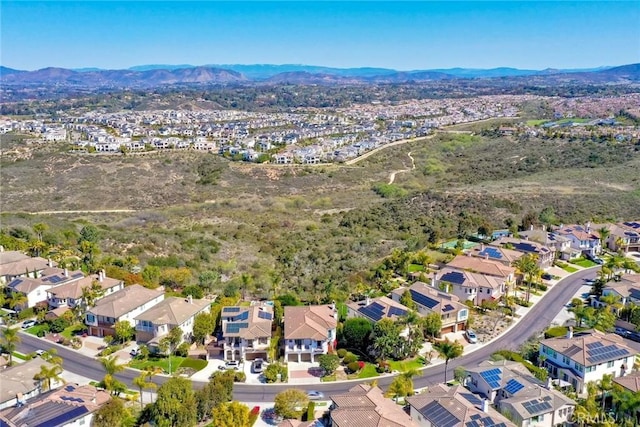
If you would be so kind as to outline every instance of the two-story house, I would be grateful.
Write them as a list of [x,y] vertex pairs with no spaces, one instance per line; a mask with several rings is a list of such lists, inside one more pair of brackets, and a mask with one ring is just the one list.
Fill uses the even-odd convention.
[[640,274],[625,274],[620,277],[619,281],[608,282],[603,291],[603,296],[612,295],[617,297],[623,305],[634,304],[640,306]]
[[502,278],[505,283],[514,283],[515,279],[515,268],[493,260],[484,258],[468,256],[469,255],[458,255],[445,266],[451,268],[458,270],[467,271]]
[[571,384],[578,393],[586,393],[586,383],[601,380],[604,374],[611,374],[614,378],[626,375],[632,369],[636,352],[627,346],[621,337],[614,334],[607,334],[597,331],[588,333],[574,334],[571,327],[565,337],[551,338],[540,341],[539,354],[551,376]]
[[460,302],[460,299],[455,295],[443,292],[422,282],[416,282],[407,288],[403,287],[398,288],[391,292],[391,298],[398,303],[407,289],[410,293],[412,301],[416,304],[418,314],[425,316],[432,313],[436,313],[440,315],[442,323],[441,334],[460,331],[465,329],[469,313],[468,307]]
[[207,299],[194,299],[190,296],[186,298],[170,297],[165,299],[154,306],[135,317],[136,341],[148,343],[146,344],[153,348],[157,347],[161,339],[169,333],[173,328],[178,327],[182,330],[183,336],[183,340],[188,340],[192,336],[195,317],[202,313],[209,313],[212,301]]
[[435,286],[458,297],[461,301],[471,301],[475,305],[479,306],[484,301],[494,301],[498,300],[505,294],[508,285],[505,279],[500,277],[451,268],[447,266],[441,270],[437,271],[434,275]]
[[124,281],[107,277],[103,270],[97,274],[94,274],[56,286],[47,290],[47,300],[50,307],[54,309],[62,307],[74,308],[82,304],[83,291],[95,285],[100,289],[98,296],[96,300],[109,295],[124,288]]
[[[40,372],[42,365],[48,369],[52,369],[54,365],[39,358],[35,358],[5,369],[0,370],[0,382],[2,385],[0,388],[0,410],[6,408],[14,406],[19,402],[24,404],[26,400],[39,395],[42,391],[42,385],[39,381],[34,379],[34,376]],[[57,387],[58,383],[54,380],[51,387]]]
[[58,266],[56,262],[39,257],[31,257],[19,251],[5,251],[3,246],[0,246],[0,285],[6,285],[14,279],[18,277],[25,277],[36,278],[40,277],[45,269]]
[[523,253],[518,251],[499,246],[488,246],[484,244],[480,244],[480,245],[466,251],[466,254],[472,256],[482,258],[499,262],[507,266],[511,266],[517,260],[524,255]]
[[76,281],[84,277],[84,274],[80,271],[75,271],[70,273],[67,269],[62,269],[51,267],[42,270],[42,275],[36,278],[30,277],[15,277],[7,286],[11,293],[22,293],[26,298],[26,302],[17,308],[22,309],[29,307],[33,307],[38,304],[47,302],[47,292],[52,288]]
[[380,388],[364,384],[358,384],[345,393],[330,396],[332,403],[330,407],[330,416],[331,426],[336,427],[417,427],[418,425],[403,409],[390,399],[386,398]]
[[614,251],[621,251],[625,253],[632,252],[640,252],[640,220],[638,221],[631,221],[614,224],[609,228],[610,234],[606,242],[601,243],[605,246]]
[[315,362],[315,357],[324,354],[335,348],[337,322],[338,314],[334,304],[329,305],[297,306],[284,306],[284,352],[286,361],[302,361]]
[[550,427],[569,422],[576,406],[576,402],[554,389],[551,384],[551,379],[545,385],[538,380],[520,363],[503,360],[499,361],[487,361],[480,363],[478,367],[466,369],[467,375],[466,385],[473,392],[492,402],[503,415],[508,415],[511,420],[520,427],[533,426]]
[[582,254],[587,254],[590,256],[596,257],[602,250],[602,248],[599,234],[591,229],[590,222],[585,225],[576,225],[562,226],[552,231],[552,234],[562,236],[570,240],[571,242],[571,247]]
[[234,306],[223,307],[221,314],[223,339],[223,354],[225,360],[253,360],[257,358],[267,359],[271,336],[273,320],[273,310],[271,306],[267,305],[253,305],[248,307]]
[[530,241],[539,243],[548,248],[554,253],[554,259],[570,260],[579,256],[582,253],[571,248],[571,240],[563,236],[549,232],[546,228],[543,229],[538,229],[526,230],[519,233],[520,238]]
[[149,289],[136,284],[124,288],[108,296],[104,297],[96,302],[95,306],[87,310],[85,317],[85,323],[88,327],[89,334],[100,337],[107,335],[112,335],[115,333],[114,326],[117,321],[128,321],[132,327],[135,325],[135,317],[164,300],[164,291],[161,289]]
[[548,247],[535,241],[520,239],[509,237],[503,237],[491,243],[491,246],[508,249],[519,252],[523,254],[531,254],[536,256],[538,266],[542,269],[544,269],[552,266],[555,258],[555,252]]
[[491,407],[487,399],[483,399],[459,385],[450,387],[443,384],[438,384],[417,395],[408,397],[406,401],[409,405],[409,415],[420,427],[488,426],[516,427],[514,423]]

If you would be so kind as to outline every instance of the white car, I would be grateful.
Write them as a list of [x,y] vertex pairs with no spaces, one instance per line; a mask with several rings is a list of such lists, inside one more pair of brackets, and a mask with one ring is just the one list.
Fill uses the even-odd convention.
[[21,329],[27,329],[32,327],[36,325],[36,321],[34,320],[28,320],[24,321],[21,327],[23,328]]
[[322,392],[316,391],[309,391],[308,390],[307,395],[310,400],[319,400],[324,398],[324,394]]
[[465,332],[465,338],[472,344],[474,344],[478,342],[478,339],[476,334],[473,330],[469,329],[468,328]]
[[45,352],[44,350],[38,349],[40,350],[36,350],[35,353],[38,356],[42,356]]

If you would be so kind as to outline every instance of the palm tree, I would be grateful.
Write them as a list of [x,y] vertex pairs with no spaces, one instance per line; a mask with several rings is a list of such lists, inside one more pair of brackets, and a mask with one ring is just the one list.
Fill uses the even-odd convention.
[[623,388],[616,384],[613,389],[612,396],[616,414],[618,419],[620,418],[627,419],[631,419],[635,417],[636,422],[637,420],[637,414],[640,409],[640,394],[632,392]]
[[531,290],[531,285],[534,278],[538,278],[542,272],[537,263],[538,259],[537,255],[533,254],[526,254],[517,260],[513,264],[517,269],[523,276],[528,285],[527,290],[527,297],[526,299],[529,303]]
[[57,350],[54,348],[50,348],[50,349],[41,354],[40,357],[44,360],[50,363],[60,366],[62,366],[63,362],[63,359],[57,354]]
[[609,229],[605,226],[604,226],[597,230],[600,237],[601,244],[602,250],[603,252],[606,245],[606,241],[610,235],[611,233]]
[[106,374],[102,381],[104,388],[111,391],[113,395],[114,394],[122,389],[124,385],[114,377],[115,374],[124,370],[126,366],[122,364],[118,364],[118,358],[115,354],[111,356],[103,357],[99,359],[102,365],[106,372]]
[[445,359],[445,375],[444,382],[447,383],[447,374],[448,364],[449,360],[454,359],[462,355],[464,350],[463,346],[457,341],[452,342],[448,340],[434,344],[433,348],[434,347],[440,357]]
[[62,372],[62,367],[54,364],[49,366],[45,365],[41,365],[40,372],[36,373],[33,378],[34,379],[41,382],[44,382],[45,386],[42,390],[50,390],[52,380],[55,380],[57,382],[65,382],[60,376]]
[[28,302],[26,295],[20,292],[12,292],[9,301],[9,307],[12,309],[20,308]]
[[148,369],[141,372],[139,376],[133,379],[133,384],[139,388],[140,392],[140,399],[141,409],[143,409],[143,389],[153,389],[157,388],[156,384],[150,381],[149,381],[154,374],[154,370]]
[[393,397],[396,404],[399,397],[405,397],[413,393],[413,389],[412,385],[407,382],[406,378],[402,376],[397,376],[394,380],[390,385],[387,391],[386,395],[389,397]]
[[5,352],[9,353],[9,365],[12,365],[13,352],[15,352],[17,348],[17,345],[21,342],[21,338],[18,334],[18,330],[14,328],[10,328],[6,327],[8,328],[3,329],[2,335],[0,343]]
[[407,386],[410,390],[409,394],[413,394],[414,387],[413,380],[414,377],[422,375],[422,372],[417,369],[413,368],[411,369],[404,369],[399,376],[403,378],[406,382]]
[[597,386],[601,393],[602,407],[602,411],[606,410],[605,409],[606,397],[608,391],[610,391],[613,387],[613,375],[609,374],[604,374],[601,380],[598,381]]

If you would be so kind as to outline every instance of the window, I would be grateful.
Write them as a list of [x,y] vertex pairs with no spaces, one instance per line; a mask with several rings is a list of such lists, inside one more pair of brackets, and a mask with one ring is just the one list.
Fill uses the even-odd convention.
[[87,314],[87,321],[90,323],[95,323],[95,316],[91,314]]
[[612,368],[614,365],[614,361],[609,361],[607,364],[607,368]]

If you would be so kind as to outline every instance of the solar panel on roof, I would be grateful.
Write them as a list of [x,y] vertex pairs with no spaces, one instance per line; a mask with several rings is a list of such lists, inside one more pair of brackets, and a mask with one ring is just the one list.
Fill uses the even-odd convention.
[[370,306],[366,306],[358,309],[358,311],[364,315],[372,320],[377,322],[378,321],[383,317],[383,313],[381,310],[377,310],[374,308]]
[[73,407],[73,409],[69,411],[59,415],[49,420],[47,420],[46,425],[55,426],[62,425],[66,425],[68,422],[78,418],[83,415],[90,411],[85,406],[81,406],[77,407]]
[[54,284],[59,282],[63,280],[58,277],[59,276],[51,276],[45,280],[49,281],[50,283],[54,283]]
[[412,296],[412,300],[418,304],[419,304],[428,308],[431,309],[440,303],[438,301],[428,297],[414,290],[410,290],[411,296]]
[[504,389],[507,393],[514,394],[524,388],[524,385],[514,379],[510,379],[507,383]]
[[444,427],[455,427],[459,425],[460,421],[457,417],[450,412],[436,401],[433,401],[421,409],[421,413],[435,426]]
[[223,312],[238,312],[240,311],[240,307],[224,307],[223,310]]
[[454,307],[452,305],[448,304],[444,306],[443,311],[444,312],[446,312],[454,310]]
[[586,345],[588,349],[592,349],[600,347],[603,347],[603,344],[600,342],[592,342],[594,343],[590,343],[586,344]]
[[503,256],[499,249],[492,247],[487,247],[479,253],[479,255],[483,256],[487,256],[490,258],[497,259],[501,259],[504,257]]
[[531,414],[539,414],[544,412],[553,407],[549,402],[543,401],[542,402],[536,399],[531,401],[525,402],[521,405]]
[[84,277],[84,274],[82,273],[76,273],[72,275],[72,278],[80,278]]
[[394,316],[392,315],[399,316],[405,316],[407,313],[407,311],[403,309],[396,307],[390,307],[388,314],[390,316]]
[[260,311],[258,313],[258,317],[262,319],[271,320],[272,320],[272,314],[268,312]]
[[465,276],[460,272],[447,272],[442,276],[440,280],[456,284],[463,284],[465,280]]

